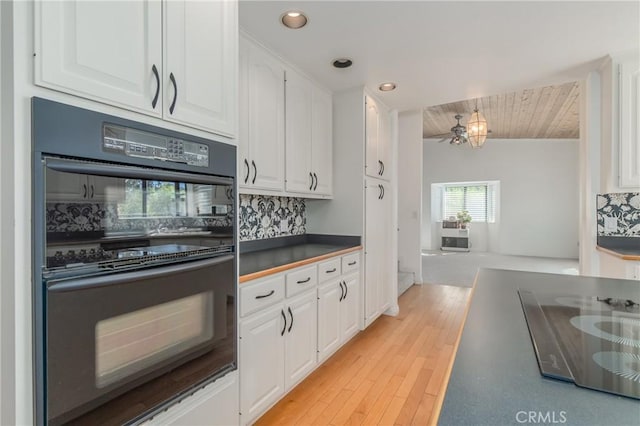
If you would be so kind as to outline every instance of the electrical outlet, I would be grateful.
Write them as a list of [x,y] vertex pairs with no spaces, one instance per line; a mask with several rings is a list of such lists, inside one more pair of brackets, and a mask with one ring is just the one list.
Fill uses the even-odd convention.
[[286,220],[282,220],[281,222],[280,220],[280,232],[283,233],[287,233],[289,229],[288,228],[288,223]]
[[604,219],[604,228],[605,232],[614,232],[616,231],[618,227],[617,218],[613,217],[605,216]]

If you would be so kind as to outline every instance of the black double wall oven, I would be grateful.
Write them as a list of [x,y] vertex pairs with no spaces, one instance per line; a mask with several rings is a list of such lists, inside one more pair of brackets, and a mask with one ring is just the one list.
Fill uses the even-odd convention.
[[141,422],[210,382],[236,368],[236,261],[235,147],[229,145],[37,98],[32,99],[34,159],[33,176],[35,369],[36,417],[37,424],[131,424]]

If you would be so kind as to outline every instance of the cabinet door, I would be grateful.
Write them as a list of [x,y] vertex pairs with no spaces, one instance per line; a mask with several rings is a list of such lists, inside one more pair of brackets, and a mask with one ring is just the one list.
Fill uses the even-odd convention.
[[285,384],[284,359],[285,361],[283,331],[286,325],[283,306],[279,305],[276,307],[256,314],[240,322],[239,361],[241,400],[241,411],[244,421],[248,422],[254,419],[273,403],[278,400],[285,390]]
[[154,107],[152,103],[162,83],[162,3],[154,0],[120,2],[104,1],[40,1],[36,2],[36,31],[35,84],[121,107],[158,116],[162,115],[162,99],[159,95]]
[[164,115],[165,119],[227,136],[233,137],[236,132],[237,60],[237,1],[165,1],[164,24],[165,62],[164,71]]
[[332,98],[331,94],[315,87],[313,91],[312,122],[312,171],[317,182],[314,185],[313,192],[322,195],[332,195],[332,189],[333,170],[332,147]]
[[619,115],[619,165],[620,169],[619,186],[624,187],[636,188],[640,186],[640,68],[638,59],[629,59],[619,64]]
[[377,149],[379,164],[382,168],[380,176],[383,179],[389,181],[391,177],[391,167],[390,155],[391,151],[390,147],[391,143],[391,117],[388,111],[380,105],[379,114],[379,122],[380,126],[379,128],[380,132],[378,136],[378,145]]
[[317,307],[315,291],[309,291],[307,294],[287,302],[287,314],[288,320],[287,331],[285,335],[285,390],[289,390],[308,375],[314,369],[317,362]]
[[343,281],[346,286],[346,293],[345,297],[340,305],[340,322],[341,334],[343,343],[350,339],[353,336],[358,333],[359,327],[359,320],[360,316],[359,307],[359,274],[353,274],[345,277]]
[[286,162],[286,190],[299,193],[311,193],[313,180],[311,166],[312,130],[312,85],[310,81],[289,69],[286,74],[286,101],[285,105],[286,111]]
[[237,147],[237,175],[238,183],[241,193],[243,188],[250,187],[250,165],[249,161],[250,157],[250,143],[249,90],[249,67],[252,45],[245,39],[241,37],[239,41],[239,69],[238,92],[238,105],[239,113]]
[[340,300],[343,295],[343,291],[337,281],[335,281],[318,289],[318,358],[321,362],[334,352],[341,345],[341,325],[340,316],[342,304]]
[[285,123],[284,119],[285,107],[284,68],[281,63],[258,47],[251,46],[248,64],[248,108],[242,108],[248,110],[249,163],[251,167],[251,171],[249,185],[254,188],[280,191],[284,190],[284,169]]
[[125,195],[124,180],[120,178],[114,178],[99,176],[87,176],[88,190],[88,198],[97,201],[119,201],[124,200]]
[[380,234],[380,245],[381,249],[378,253],[379,275],[378,289],[379,293],[379,308],[380,314],[384,312],[390,307],[391,303],[392,277],[391,249],[392,234],[397,231],[390,225],[392,222],[392,195],[390,185],[385,182],[381,183],[383,190],[383,196],[381,200],[379,224],[378,225]]
[[374,177],[379,177],[382,170],[382,167],[378,157],[378,140],[380,136],[380,114],[378,106],[376,102],[373,98],[366,96],[365,99],[365,135],[366,151],[365,156],[366,163],[365,167],[366,175]]
[[364,289],[365,325],[368,326],[380,313],[381,298],[380,285],[382,277],[380,275],[380,260],[383,254],[384,234],[384,228],[388,226],[388,223],[382,223],[383,213],[381,211],[383,203],[381,199],[382,193],[381,185],[378,181],[374,182],[368,180],[366,190],[365,221],[365,264]]
[[46,169],[46,176],[48,192],[47,195],[47,200],[64,201],[70,201],[85,200],[89,192],[86,175],[82,175],[73,173],[64,173],[53,171],[50,169]]

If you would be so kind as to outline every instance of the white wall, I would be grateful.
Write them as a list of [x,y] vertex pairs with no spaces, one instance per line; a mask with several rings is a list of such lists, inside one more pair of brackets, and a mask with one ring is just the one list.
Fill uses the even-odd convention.
[[473,249],[485,248],[489,251],[503,254],[566,258],[578,258],[579,201],[578,169],[579,159],[579,142],[575,140],[510,140],[488,139],[483,148],[474,150],[467,146],[454,146],[434,140],[424,140],[423,157],[423,223],[422,242],[423,248],[438,249],[439,231],[431,219],[431,183],[500,180],[499,220],[494,224],[471,223],[471,243],[475,242]]
[[419,110],[400,113],[398,119],[398,250],[399,271],[414,273],[416,283],[422,282],[421,242],[422,192],[422,159],[423,155],[422,128],[422,112]]

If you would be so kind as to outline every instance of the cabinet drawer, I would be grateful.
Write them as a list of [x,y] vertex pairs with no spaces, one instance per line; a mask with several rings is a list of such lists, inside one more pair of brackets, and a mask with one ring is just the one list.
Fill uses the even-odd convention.
[[360,270],[360,251],[352,254],[346,255],[342,257],[342,273],[345,274],[351,272]]
[[286,274],[286,296],[290,297],[294,295],[316,286],[318,281],[317,272],[317,265],[300,268]]
[[240,316],[243,317],[249,314],[271,305],[284,299],[285,288],[284,277],[281,273],[277,275],[257,280],[253,282],[242,284],[240,288]]
[[321,283],[325,282],[335,277],[338,277],[341,273],[341,269],[340,258],[335,258],[318,264],[318,281]]

